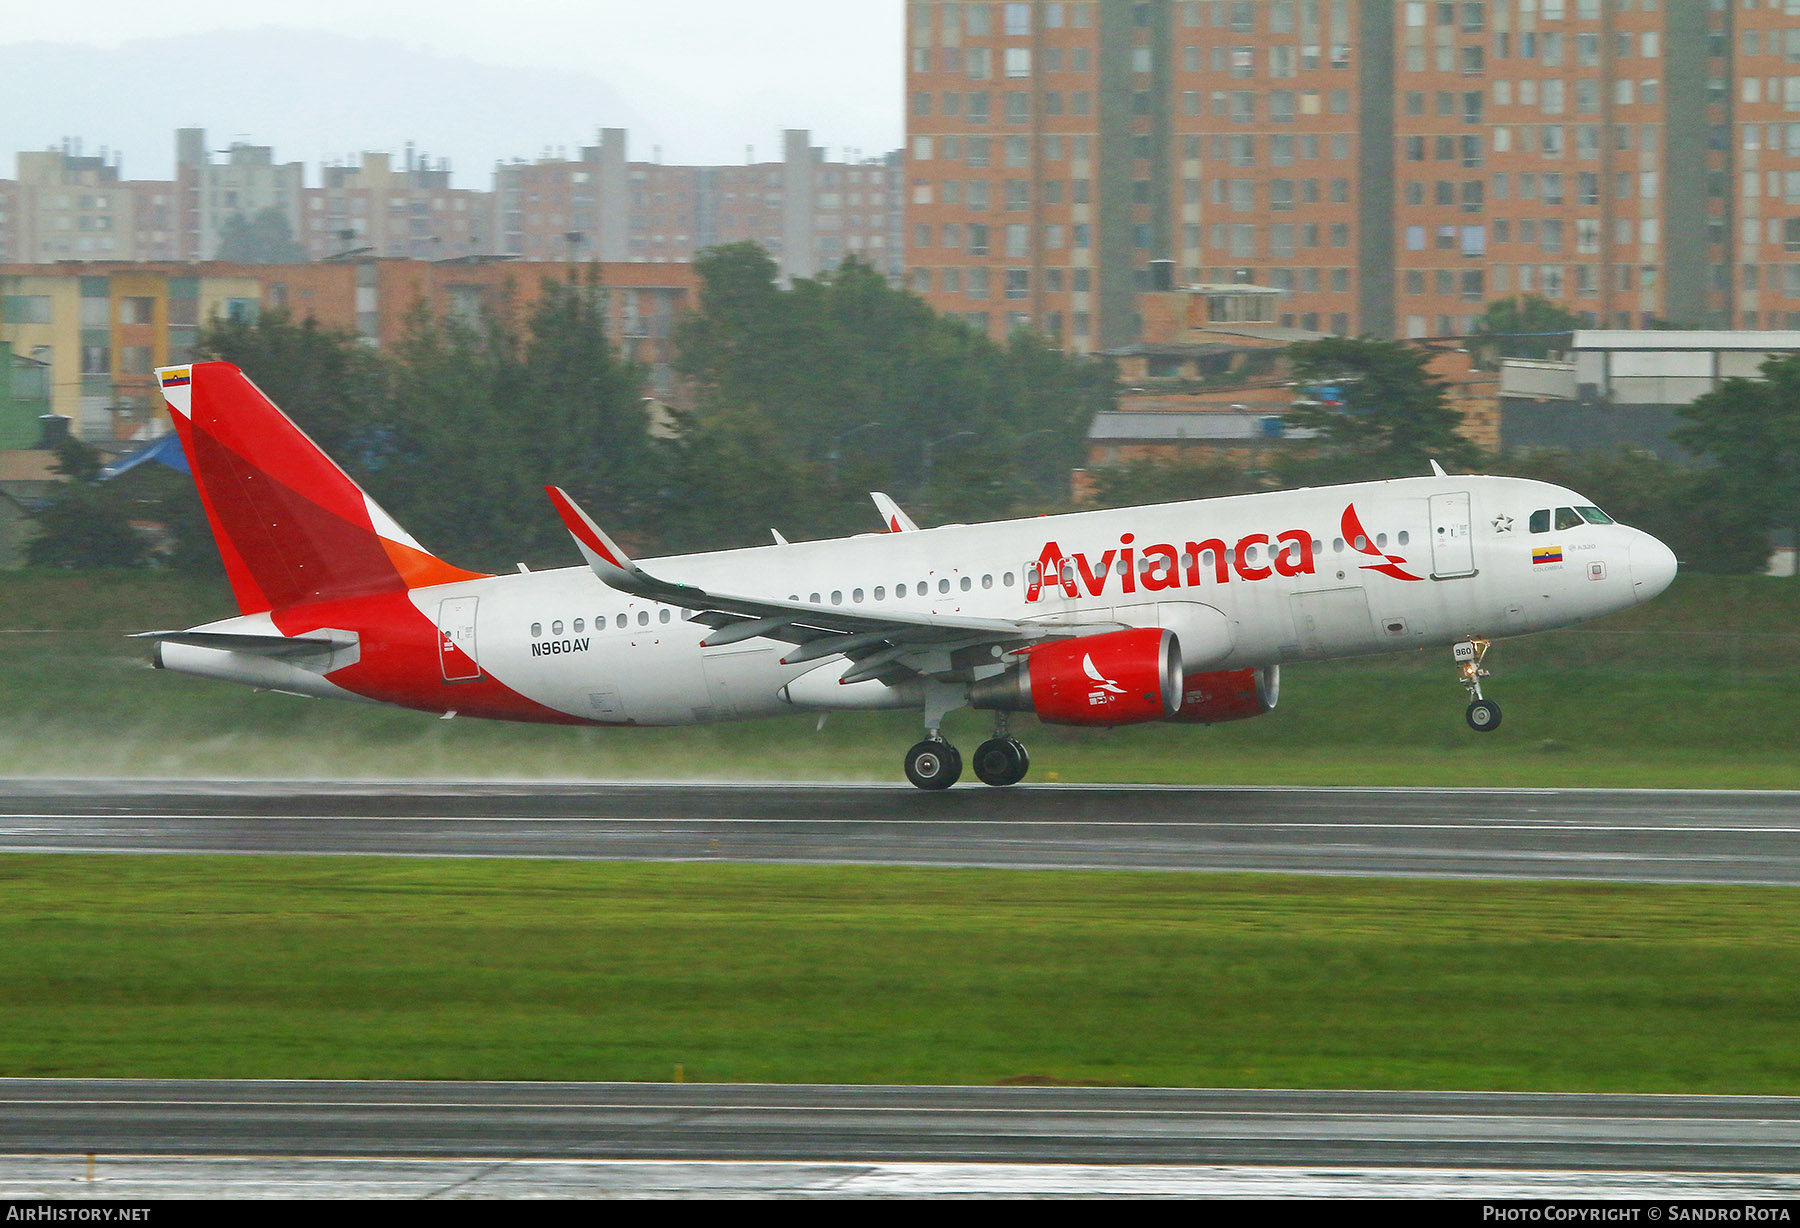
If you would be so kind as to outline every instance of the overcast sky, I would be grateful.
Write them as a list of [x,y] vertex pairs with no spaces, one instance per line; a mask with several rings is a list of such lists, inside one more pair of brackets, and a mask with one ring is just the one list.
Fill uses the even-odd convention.
[[[235,138],[276,145],[279,159],[306,161],[312,183],[317,161],[366,148],[398,151],[409,138],[454,161],[458,186],[484,187],[493,161],[591,142],[596,126],[630,127],[633,157],[649,159],[656,144],[668,163],[740,162],[751,145],[762,159],[776,154],[781,128],[806,128],[837,157],[852,148],[874,157],[902,142],[903,0],[307,0],[305,4],[223,0],[79,0],[73,5],[11,5],[0,38],[0,174],[11,175],[10,153],[79,136],[90,154],[103,145],[127,150],[127,178],[165,177],[170,173],[169,131],[181,125],[205,125],[216,148]],[[203,86],[208,56],[182,54],[183,46],[256,62],[231,65],[210,94]],[[402,78],[361,98],[358,82],[381,74],[387,64]],[[346,67],[306,76],[322,55]],[[455,89],[465,73],[481,90]],[[313,31],[313,37],[283,37],[282,31]]]

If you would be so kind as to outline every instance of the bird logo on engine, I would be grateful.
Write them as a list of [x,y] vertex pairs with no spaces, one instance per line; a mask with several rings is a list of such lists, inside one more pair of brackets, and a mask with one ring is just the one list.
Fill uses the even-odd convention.
[[1084,673],[1098,685],[1089,693],[1089,706],[1100,706],[1113,702],[1113,697],[1125,693],[1124,689],[1112,680],[1104,677],[1094,664],[1091,654],[1085,654],[1083,662]]

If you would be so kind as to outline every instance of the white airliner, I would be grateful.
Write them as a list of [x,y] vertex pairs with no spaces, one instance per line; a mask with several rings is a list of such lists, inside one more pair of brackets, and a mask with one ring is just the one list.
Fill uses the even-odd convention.
[[905,754],[905,775],[921,789],[947,788],[961,776],[961,754],[939,734],[945,715],[966,705],[996,713],[995,734],[974,751],[974,774],[988,785],[1013,785],[1027,774],[1028,753],[1007,731],[1008,713],[1028,711],[1047,723],[1103,727],[1162,720],[1205,724],[1257,716],[1275,708],[1281,664],[1447,646],[1470,699],[1465,718],[1476,732],[1497,728],[1501,709],[1482,694],[1482,657],[1490,639],[1556,628],[1629,608],[1664,591],[1677,571],[1673,552],[1649,534],[1615,523],[1578,493],[1542,482],[1491,476],[1431,476],[921,530],[885,495],[876,500],[890,533],[635,561],[558,488],[547,492],[588,566],[493,576],[461,570],[427,553],[230,363],[160,369],[159,379],[224,562],[240,615],[189,630],[151,632],[158,667],[302,695],[371,700],[442,714],[579,725],[668,726],[827,710],[909,708],[921,713],[924,738]]

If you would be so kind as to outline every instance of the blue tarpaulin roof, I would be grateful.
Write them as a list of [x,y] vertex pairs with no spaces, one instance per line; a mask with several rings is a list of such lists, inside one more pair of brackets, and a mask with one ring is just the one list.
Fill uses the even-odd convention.
[[177,433],[169,433],[102,470],[99,476],[102,481],[113,479],[147,462],[157,462],[186,475],[191,472]]

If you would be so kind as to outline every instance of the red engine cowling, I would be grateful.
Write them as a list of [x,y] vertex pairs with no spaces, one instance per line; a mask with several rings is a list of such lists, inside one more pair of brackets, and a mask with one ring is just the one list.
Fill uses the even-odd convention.
[[1045,723],[1096,726],[1115,726],[1163,720],[1175,713],[1180,706],[1182,670],[1179,647],[1171,630],[1140,628],[1055,642],[1031,649],[1025,665],[997,678],[988,679],[971,689],[970,698],[975,707],[1033,711]]
[[1272,665],[1261,668],[1211,672],[1189,675],[1185,678],[1179,711],[1167,719],[1177,722],[1209,724],[1245,719],[1267,713],[1277,705],[1279,691],[1279,666]]

